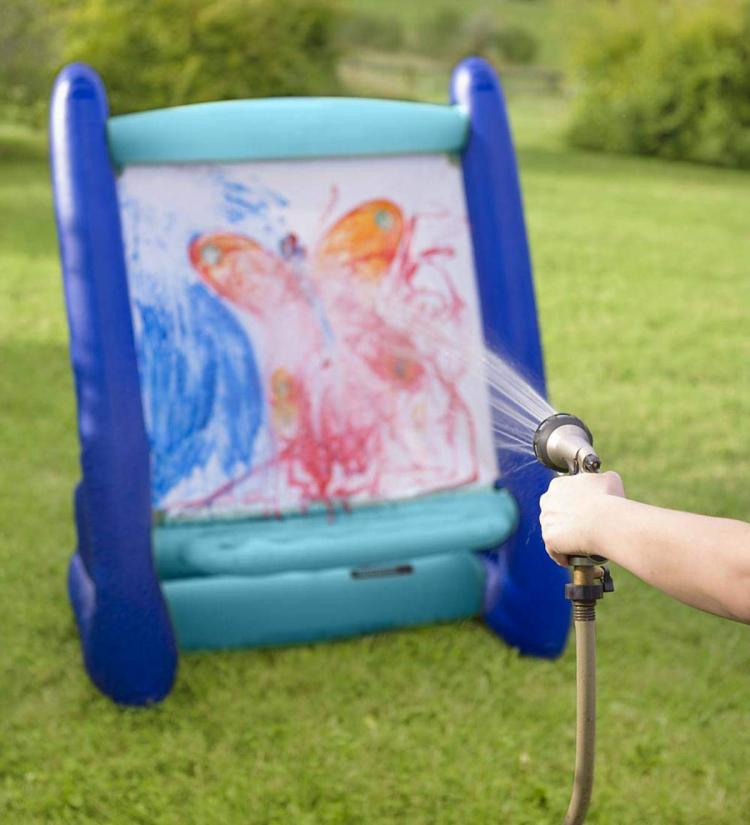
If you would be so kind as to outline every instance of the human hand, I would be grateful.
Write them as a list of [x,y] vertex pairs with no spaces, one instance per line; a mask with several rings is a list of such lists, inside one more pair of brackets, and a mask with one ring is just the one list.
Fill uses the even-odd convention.
[[551,482],[547,492],[540,499],[541,512],[540,517],[543,538],[548,553],[555,562],[562,566],[568,566],[568,556],[577,554],[584,555],[598,554],[607,555],[600,543],[601,514],[608,497],[625,497],[623,482],[618,474],[610,471],[602,474],[580,473],[575,475],[557,477]]

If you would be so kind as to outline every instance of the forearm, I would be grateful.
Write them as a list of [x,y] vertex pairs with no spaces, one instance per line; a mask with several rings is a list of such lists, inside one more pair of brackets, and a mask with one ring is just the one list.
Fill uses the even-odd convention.
[[593,550],[619,564],[647,582],[689,605],[715,614],[750,623],[750,524],[728,519],[716,518],[668,510],[613,496],[602,496],[594,522],[591,539]]

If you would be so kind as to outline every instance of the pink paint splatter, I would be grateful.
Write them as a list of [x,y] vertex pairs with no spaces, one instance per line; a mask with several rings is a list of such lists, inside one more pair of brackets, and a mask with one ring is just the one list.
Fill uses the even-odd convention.
[[[178,506],[199,507],[234,499],[237,503],[262,505],[271,513],[294,501],[296,506],[388,497],[391,489],[451,487],[478,478],[477,446],[473,416],[458,387],[465,370],[460,364],[447,368],[439,354],[461,337],[467,307],[452,280],[448,265],[456,253],[449,242],[414,251],[414,237],[420,216],[405,217],[394,202],[379,198],[358,205],[333,223],[310,253],[291,232],[274,252],[242,234],[222,233],[207,234],[193,241],[189,250],[190,261],[203,281],[236,309],[246,325],[260,362],[267,409],[271,456],[255,464],[248,474],[223,486],[198,502],[184,502]],[[324,218],[335,208],[339,193],[334,187]]]

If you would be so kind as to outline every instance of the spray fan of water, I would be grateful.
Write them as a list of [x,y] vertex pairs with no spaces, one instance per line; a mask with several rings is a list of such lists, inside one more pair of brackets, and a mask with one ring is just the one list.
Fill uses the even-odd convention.
[[482,359],[488,388],[492,417],[493,436],[496,447],[528,455],[533,455],[532,445],[535,432],[542,421],[557,411],[504,359],[491,349],[486,349]]
[[[402,328],[407,328],[415,340],[419,340],[430,351],[439,353],[439,360],[449,374],[456,374],[456,363],[466,374],[486,384],[491,412],[491,421],[494,447],[524,455],[533,461],[533,439],[539,424],[556,411],[512,363],[495,349],[478,341],[451,337],[434,324],[415,322],[413,318],[400,318]],[[389,350],[394,359],[408,362],[414,355],[413,350],[400,344],[390,344]]]

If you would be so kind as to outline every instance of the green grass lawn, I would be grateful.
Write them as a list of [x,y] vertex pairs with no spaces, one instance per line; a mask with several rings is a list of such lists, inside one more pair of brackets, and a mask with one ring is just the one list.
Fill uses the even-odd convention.
[[[73,545],[70,499],[77,472],[75,424],[60,281],[46,167],[30,150],[24,161],[5,155],[0,169],[0,822],[31,823],[406,823],[413,825],[559,822],[568,800],[574,747],[574,651],[553,662],[520,658],[473,621],[311,647],[184,656],[174,694],[161,707],[137,711],[117,708],[97,693],[84,675],[74,624],[65,593],[65,565]],[[559,406],[581,414],[590,424],[607,465],[621,470],[631,495],[658,503],[748,519],[750,384],[749,175],[730,171],[571,152],[558,139],[564,104],[540,98],[513,102],[552,396]],[[590,823],[742,823],[750,810],[747,733],[750,708],[750,639],[747,628],[694,612],[615,570],[617,590],[600,608],[600,741],[597,784]]]

